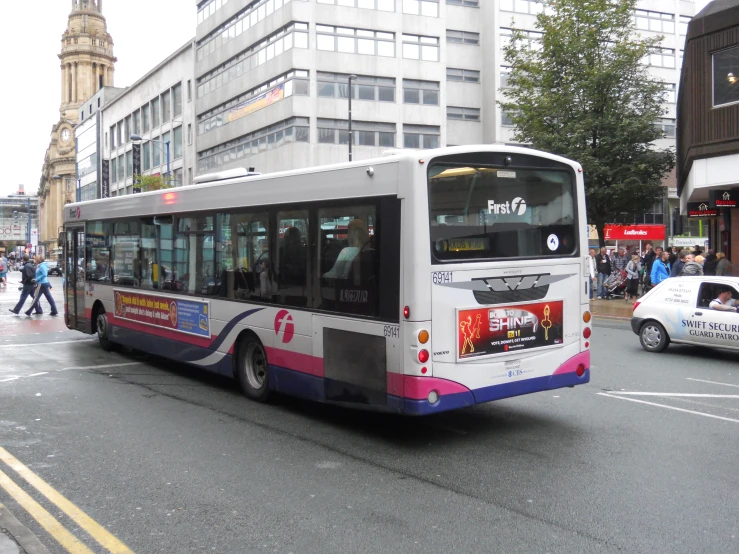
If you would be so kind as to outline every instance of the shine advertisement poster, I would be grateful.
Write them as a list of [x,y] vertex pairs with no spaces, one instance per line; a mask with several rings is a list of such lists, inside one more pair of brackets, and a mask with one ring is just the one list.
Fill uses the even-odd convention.
[[459,310],[457,316],[458,344],[458,359],[462,360],[519,350],[526,350],[562,344],[564,335],[563,322],[563,300],[474,309]]

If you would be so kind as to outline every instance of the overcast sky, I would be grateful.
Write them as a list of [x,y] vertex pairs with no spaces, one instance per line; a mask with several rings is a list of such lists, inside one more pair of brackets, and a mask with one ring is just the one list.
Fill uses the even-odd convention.
[[[45,153],[49,143],[52,125],[60,119],[61,87],[61,73],[58,55],[61,51],[61,40],[71,8],[71,0],[35,0],[15,1],[1,0],[3,7],[4,30],[0,35],[1,66],[4,79],[1,96],[4,108],[3,127],[0,137],[0,152],[2,156],[2,170],[0,174],[0,197],[15,193],[19,184],[23,183],[27,194],[35,194],[38,188]],[[104,0],[103,10],[114,45],[114,53],[118,59],[115,75],[115,87],[129,86],[194,36],[196,31],[196,13],[194,0]]]
[[[35,194],[38,187],[45,152],[49,142],[52,125],[59,120],[59,107],[61,102],[60,67],[61,36],[65,29],[71,6],[70,0],[50,0],[14,1],[0,0],[3,4],[5,27],[0,36],[0,50],[3,54],[2,68],[5,79],[2,96],[5,112],[3,128],[0,134],[0,152],[3,157],[0,175],[0,197],[16,192],[18,184],[25,184],[26,194]],[[117,57],[115,85],[119,87],[129,86],[195,35],[196,25],[195,1],[190,0],[105,0],[103,4],[109,32],[114,39],[114,52]],[[696,14],[709,0],[696,0]]]

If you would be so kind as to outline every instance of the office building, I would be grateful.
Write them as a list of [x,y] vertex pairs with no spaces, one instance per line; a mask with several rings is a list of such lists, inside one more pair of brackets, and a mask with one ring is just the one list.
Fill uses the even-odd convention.
[[[197,175],[241,166],[269,172],[348,160],[348,105],[349,75],[357,75],[351,84],[354,159],[375,157],[390,148],[433,148],[438,146],[513,141],[513,128],[496,103],[508,75],[501,51],[513,27],[527,30],[532,41],[538,40],[534,21],[543,4],[525,0],[257,0],[209,0],[196,2],[198,13],[195,51],[197,150]],[[685,31],[694,9],[691,1],[644,0],[634,16],[635,27],[645,35],[664,35],[663,47],[648,59],[653,73],[668,83],[668,113],[658,123],[668,136],[658,146],[675,144],[675,97]],[[659,219],[664,219],[665,206],[658,206]]]
[[[178,186],[192,184],[195,156],[193,95],[194,91],[194,43],[190,41],[101,108],[102,158],[109,162],[110,197],[133,193],[134,157],[134,146],[140,148],[141,158],[140,175],[165,175],[169,172],[173,185]],[[141,141],[133,140],[132,136],[141,137]]]

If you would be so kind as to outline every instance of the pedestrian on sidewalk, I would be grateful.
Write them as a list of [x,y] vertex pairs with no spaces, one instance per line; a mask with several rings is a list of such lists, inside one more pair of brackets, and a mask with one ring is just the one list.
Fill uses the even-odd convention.
[[630,259],[627,255],[625,249],[622,247],[618,249],[618,253],[614,255],[613,262],[616,270],[624,271]]
[[7,273],[9,270],[8,260],[3,253],[0,257],[0,286],[7,287]]
[[589,299],[591,300],[595,298],[595,294],[594,283],[596,283],[596,270],[595,253],[595,249],[589,249],[588,268],[590,277],[589,286]]
[[35,257],[37,262],[35,278],[37,289],[34,295],[34,303],[31,309],[30,309],[25,312],[27,316],[31,316],[31,311],[35,308],[37,314],[43,313],[40,304],[40,296],[43,295],[49,303],[51,310],[50,315],[54,316],[58,314],[54,299],[50,292],[51,286],[48,280],[48,269],[43,256],[40,255]]
[[638,296],[639,279],[641,268],[640,256],[634,254],[626,266],[627,278],[625,296],[625,300],[628,301],[630,297],[635,298]]
[[673,264],[671,264],[671,268],[669,277],[675,277],[679,276],[684,267],[687,262],[693,261],[693,254],[687,249],[682,249],[679,253],[677,261]]
[[712,276],[716,274],[716,270],[718,263],[718,259],[716,253],[712,250],[708,250],[705,257],[704,266],[704,275],[708,275]]
[[651,272],[650,279],[653,287],[657,285],[669,277],[670,271],[669,254],[666,250],[662,254],[661,260],[655,260]]
[[[23,259],[23,267],[21,270],[22,293],[19,301],[15,308],[8,310],[17,315],[19,314],[29,296],[34,297],[34,284],[36,272],[35,266],[27,254],[24,254]],[[40,314],[40,306],[36,312]]]
[[718,276],[733,276],[734,274],[733,267],[731,263],[724,253],[720,252],[716,254],[718,261],[716,268],[715,275]]
[[600,249],[600,254],[596,255],[595,260],[597,268],[597,294],[599,299],[604,298],[608,295],[607,294],[603,285],[604,281],[611,275],[611,263],[605,247]]

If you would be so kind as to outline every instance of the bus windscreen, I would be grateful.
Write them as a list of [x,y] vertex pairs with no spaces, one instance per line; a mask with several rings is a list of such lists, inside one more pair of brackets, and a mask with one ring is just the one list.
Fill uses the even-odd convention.
[[577,237],[576,186],[574,176],[570,171],[557,169],[475,167],[438,163],[429,167],[429,184],[428,189],[432,259],[434,263],[486,259],[557,257],[578,255]]

